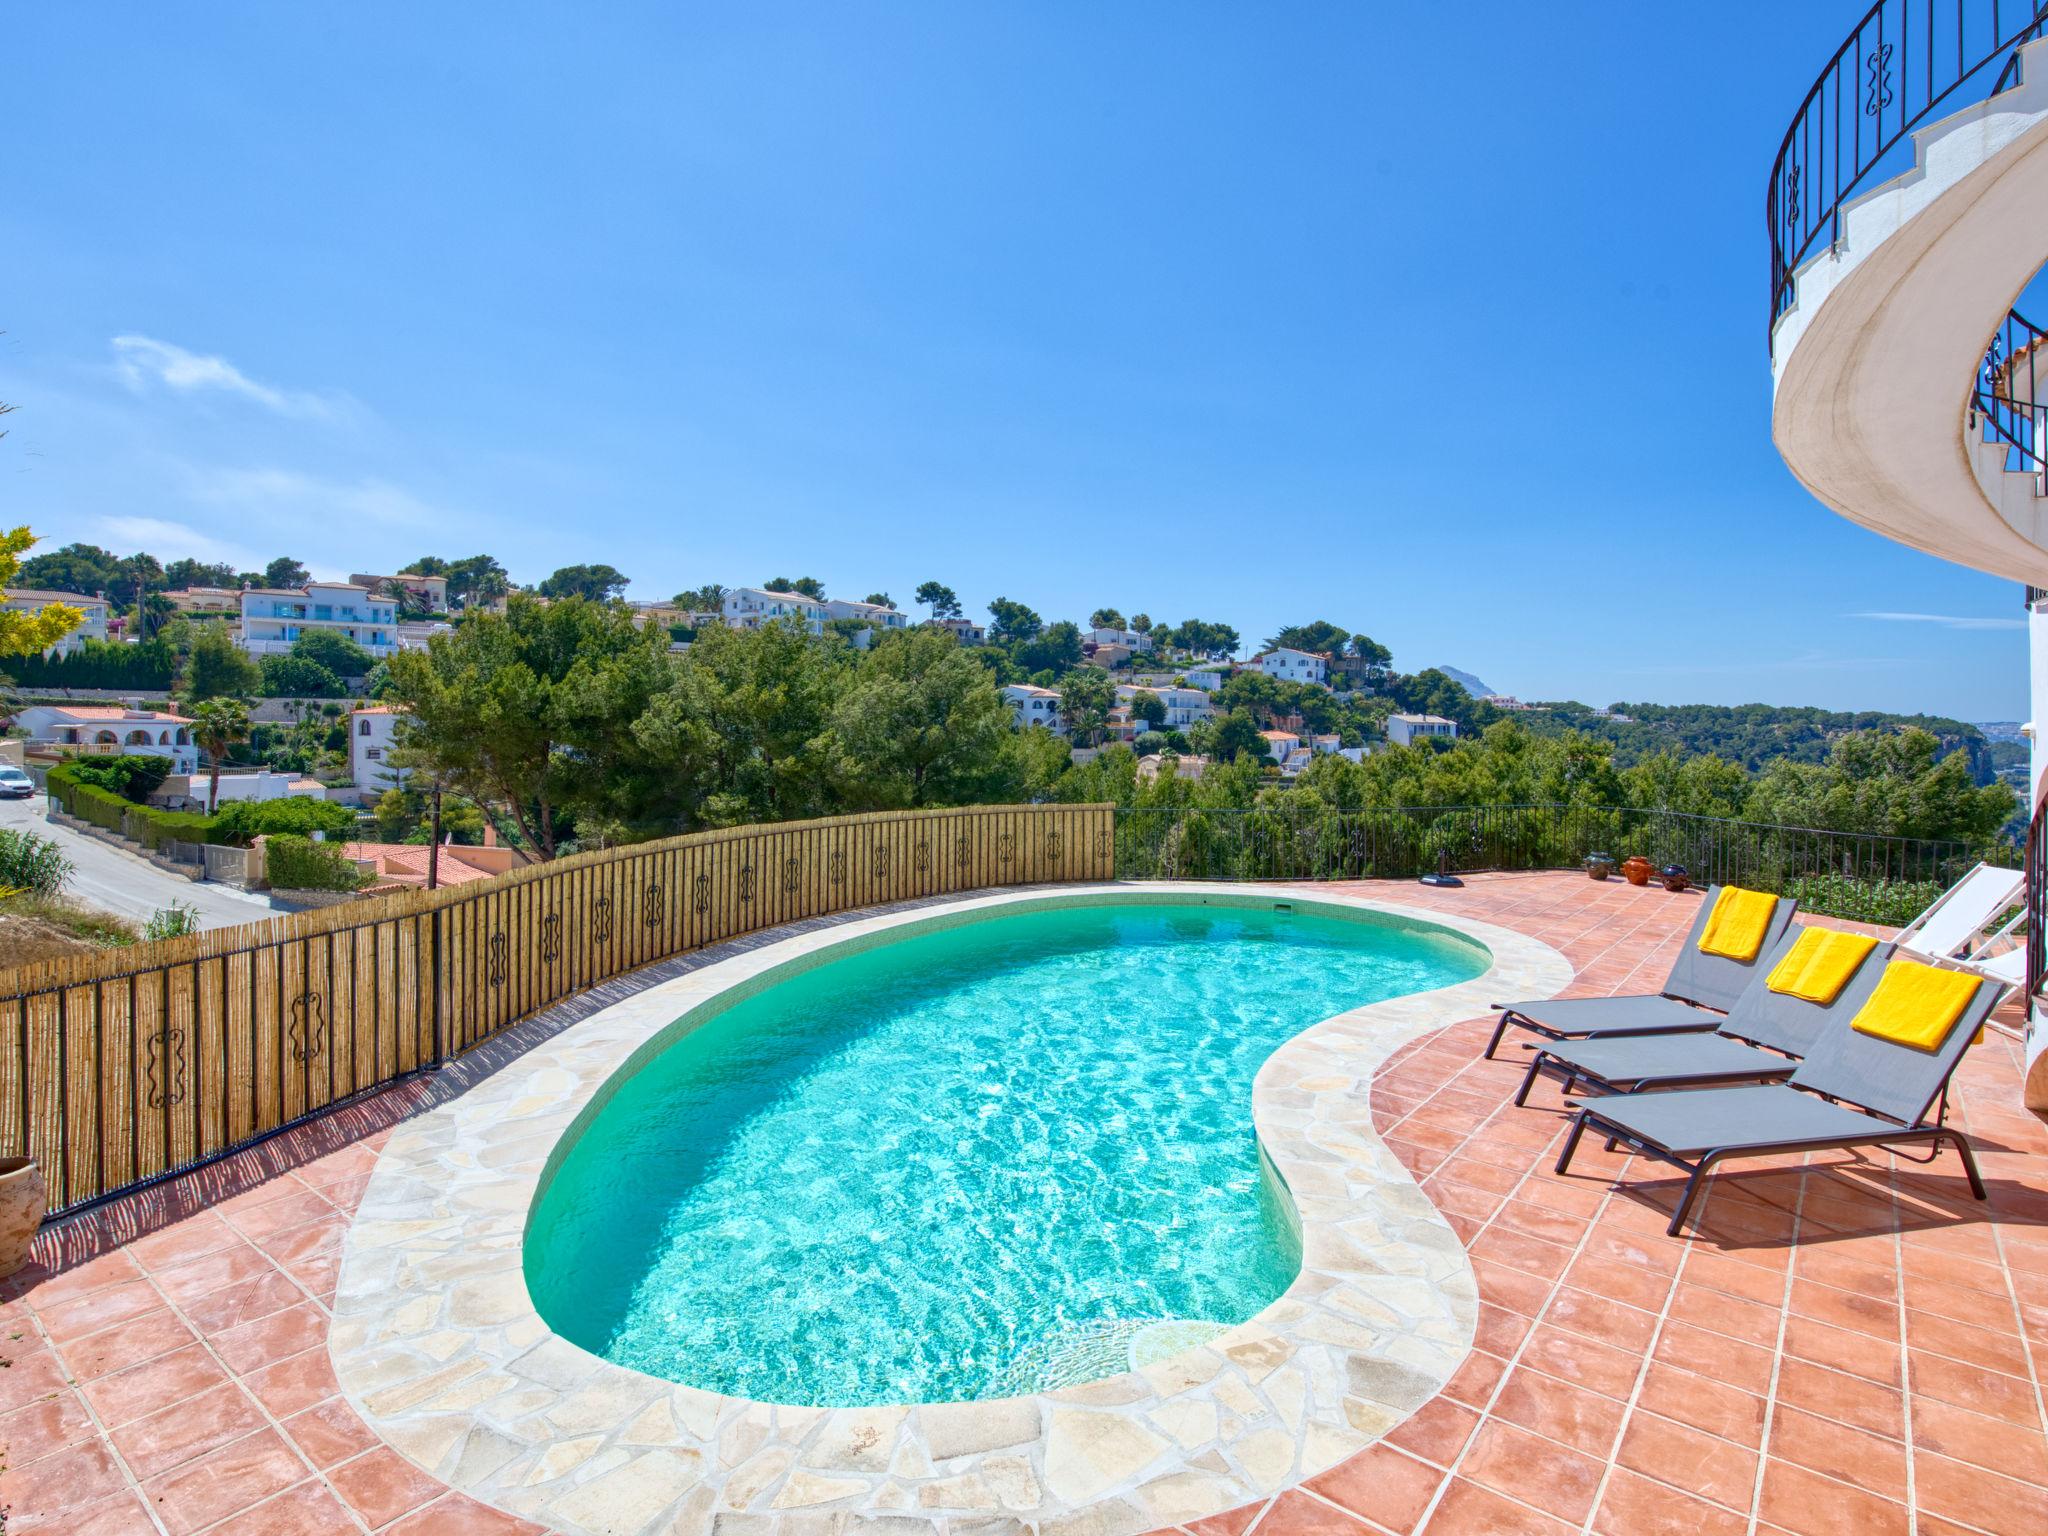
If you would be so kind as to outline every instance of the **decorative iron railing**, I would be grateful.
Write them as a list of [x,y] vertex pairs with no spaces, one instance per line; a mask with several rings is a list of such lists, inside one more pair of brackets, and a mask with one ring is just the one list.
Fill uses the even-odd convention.
[[[1820,73],[1784,136],[1767,188],[1767,216],[1771,245],[1771,326],[1789,308],[1793,298],[1793,274],[1818,241],[1838,241],[1843,208],[1909,134],[1939,110],[1968,104],[1957,99],[1972,82],[1983,82],[1983,100],[2018,81],[2018,47],[2042,35],[2048,24],[2048,0],[1878,0]],[[2003,61],[1996,76],[1984,74],[1988,66]]]
[[1448,867],[1449,871],[1570,869],[1597,851],[1619,859],[1640,853],[1658,868],[1682,865],[1695,883],[1729,882],[1798,895],[1807,908],[1847,917],[1902,923],[1980,860],[2017,865],[2022,849],[1748,822],[1651,809],[1534,804],[1528,805],[1295,810],[1123,809],[1116,817],[1116,874],[1121,878],[1249,880],[1342,880],[1414,877]]
[[2027,936],[2026,995],[2029,1000],[2039,996],[2044,980],[2048,978],[2048,792],[2036,798],[2027,834],[2025,849],[2025,891]]
[[2048,470],[2048,403],[2042,399],[2042,386],[2048,384],[2048,367],[2043,367],[2042,352],[2048,336],[2014,309],[1995,333],[1985,352],[1969,401],[1971,427],[1982,432],[1985,443],[2001,442],[2007,447],[2006,470],[2042,477]]

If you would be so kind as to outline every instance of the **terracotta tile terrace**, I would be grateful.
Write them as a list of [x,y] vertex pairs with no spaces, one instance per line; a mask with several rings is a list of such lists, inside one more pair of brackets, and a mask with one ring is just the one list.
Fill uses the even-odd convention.
[[[1550,1172],[1567,1121],[1552,1085],[1515,1110],[1519,1049],[1480,1059],[1490,1022],[1473,1018],[1419,1041],[1388,1063],[1373,1087],[1375,1123],[1467,1243],[1482,1297],[1475,1350],[1443,1391],[1370,1451],[1267,1502],[1194,1523],[1191,1536],[1344,1536],[1391,1532],[1865,1536],[2048,1531],[2048,1124],[2019,1107],[2017,1037],[1995,1027],[1960,1072],[1952,1114],[1976,1140],[1991,1200],[1971,1202],[1953,1153],[1926,1167],[1884,1155],[1824,1154],[1715,1181],[1691,1242],[1663,1236],[1681,1180],[1586,1141],[1567,1178]],[[385,1447],[340,1396],[326,1344],[342,1238],[390,1126],[425,1103],[431,1090],[412,1082],[183,1178],[44,1231],[35,1267],[8,1283],[0,1309],[0,1497],[9,1536],[389,1532],[405,1536],[493,1536],[539,1529],[448,1490]],[[1696,897],[1551,874],[1472,876],[1462,891],[1383,882],[1344,889],[1513,927],[1564,952],[1584,994],[1655,989],[1696,909]]]

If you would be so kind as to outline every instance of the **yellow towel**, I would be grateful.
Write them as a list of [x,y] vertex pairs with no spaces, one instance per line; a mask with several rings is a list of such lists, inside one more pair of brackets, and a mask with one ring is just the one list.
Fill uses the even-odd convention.
[[1825,1006],[1833,1002],[1870,952],[1877,946],[1876,938],[1866,935],[1807,926],[1770,975],[1766,985],[1772,991]]
[[1854,1030],[1930,1052],[1938,1050],[1976,992],[1980,978],[1965,973],[1943,970],[1911,961],[1893,960],[1887,967],[1876,988],[1852,1021]]
[[1722,956],[1743,962],[1754,961],[1762,948],[1777,900],[1773,895],[1732,886],[1723,886],[1696,947],[1703,953]]

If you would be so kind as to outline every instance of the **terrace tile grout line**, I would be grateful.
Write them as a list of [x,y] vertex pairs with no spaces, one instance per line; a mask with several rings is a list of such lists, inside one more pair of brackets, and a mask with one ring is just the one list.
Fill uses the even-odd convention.
[[[1591,1533],[1604,1503],[1614,1472],[1621,1464],[1619,1459],[1649,1374],[1654,1366],[1656,1351],[1685,1277],[1685,1271],[1692,1255],[1692,1243],[1683,1242],[1678,1265],[1669,1280],[1653,1333],[1643,1349],[1643,1357],[1612,1441],[1596,1487],[1593,1501],[1581,1526],[1582,1533]],[[1710,1187],[1696,1207],[1703,1214],[1710,1206],[1714,1192]],[[1625,1169],[1636,1162],[1632,1156]],[[1611,1190],[1607,1199],[1616,1198]]]
[[[1479,1418],[1471,1435],[1453,1458],[1436,1490],[1433,1494],[1416,1526],[1418,1532],[1426,1530],[1435,1516],[1447,1492],[1458,1479],[1461,1469],[1487,1422],[1498,1417],[1494,1410],[1508,1382],[1519,1367],[1530,1340],[1536,1332],[1564,1284],[1564,1276],[1571,1268],[1568,1260],[1550,1283],[1540,1312],[1531,1319],[1531,1326],[1516,1345],[1514,1353],[1507,1358],[1507,1367],[1495,1383],[1483,1406],[1479,1410]],[[1538,1177],[1536,1172],[1558,1141],[1557,1133],[1553,1135],[1541,1153],[1518,1180],[1513,1191],[1504,1197],[1500,1209],[1504,1210],[1508,1202],[1518,1197],[1525,1186],[1533,1179]],[[1587,1241],[1598,1222],[1599,1216],[1615,1196],[1611,1186],[1571,1250],[1572,1259],[1582,1256]],[[1488,1487],[1488,1491],[1535,1511],[1548,1519],[1557,1518],[1522,1500]],[[1483,1127],[1491,1122],[1494,1116],[1489,1116],[1477,1123],[1460,1144],[1461,1148]],[[1481,1234],[1491,1227],[1499,1215],[1499,1210],[1480,1227]],[[1528,1432],[1553,1444],[1561,1444],[1533,1430]],[[1467,1243],[1468,1255],[1472,1244]]]

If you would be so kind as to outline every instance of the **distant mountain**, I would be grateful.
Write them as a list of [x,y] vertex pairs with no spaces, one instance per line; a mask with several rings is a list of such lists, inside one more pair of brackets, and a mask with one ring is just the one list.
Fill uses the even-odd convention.
[[1435,669],[1451,680],[1459,684],[1476,699],[1498,692],[1475,675],[1457,668],[1441,664]]

